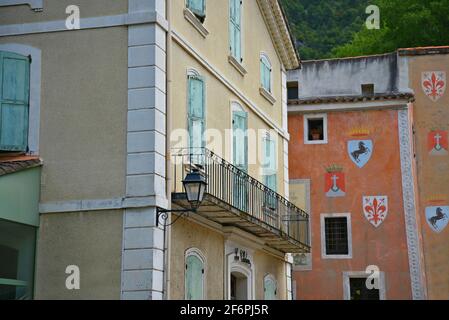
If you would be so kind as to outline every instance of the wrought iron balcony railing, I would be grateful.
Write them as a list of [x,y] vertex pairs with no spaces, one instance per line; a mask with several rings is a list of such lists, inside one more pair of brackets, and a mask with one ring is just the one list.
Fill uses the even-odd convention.
[[192,150],[188,148],[172,150],[172,158],[174,174],[174,193],[183,193],[181,180],[192,170],[198,170],[206,177],[207,185],[206,193],[259,221],[259,222],[279,231],[281,235],[289,237],[307,247],[309,246],[309,215],[279,194],[269,188],[259,181],[217,155],[213,152],[205,148]]

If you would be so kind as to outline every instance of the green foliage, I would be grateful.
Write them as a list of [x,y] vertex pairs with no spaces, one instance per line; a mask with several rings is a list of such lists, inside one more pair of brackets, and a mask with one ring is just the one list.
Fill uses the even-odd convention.
[[365,10],[370,0],[280,0],[286,13],[291,26],[292,33],[297,40],[297,44],[302,60],[328,58],[332,56],[332,52],[333,48],[344,45],[352,40],[354,34],[363,26],[366,18]]
[[[392,52],[399,48],[440,45],[449,45],[449,0],[280,0],[287,14],[294,36],[297,40],[298,49],[303,60],[335,57],[354,56]],[[365,12],[366,7],[372,4],[378,5],[380,9],[381,30],[368,30],[364,24],[368,16]]]
[[356,34],[351,42],[333,49],[333,56],[338,57],[376,54],[394,51],[399,48],[426,46],[449,45],[449,0],[374,0],[373,3],[379,6],[380,10],[381,26],[381,30],[368,30],[365,26]]

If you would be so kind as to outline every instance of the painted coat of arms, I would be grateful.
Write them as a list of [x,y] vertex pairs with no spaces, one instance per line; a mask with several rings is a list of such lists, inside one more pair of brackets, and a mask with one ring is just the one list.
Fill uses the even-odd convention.
[[386,218],[388,213],[388,196],[364,196],[363,199],[363,211],[365,216],[370,223],[376,228],[380,226]]
[[345,190],[345,176],[343,172],[342,173],[342,168],[334,165],[326,169],[327,171],[325,178],[325,191],[327,197],[342,197],[346,195]]
[[371,158],[373,148],[373,144],[372,140],[350,140],[352,141],[348,141],[348,152],[352,161],[360,168],[363,168]]
[[427,72],[422,72],[422,87],[426,95],[434,102],[438,101],[444,94],[446,87],[446,73],[441,71],[431,71]]
[[449,206],[433,206],[431,207],[427,207],[426,210],[426,219],[429,225],[433,231],[439,233],[443,231],[448,224],[449,220]]
[[439,130],[434,130],[429,133],[428,138],[428,144],[429,154],[434,156],[447,155],[449,150],[448,132],[447,131]]

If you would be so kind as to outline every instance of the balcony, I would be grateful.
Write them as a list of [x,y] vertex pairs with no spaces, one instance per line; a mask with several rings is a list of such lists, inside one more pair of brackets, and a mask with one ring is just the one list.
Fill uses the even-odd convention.
[[171,154],[173,166],[173,182],[172,203],[180,208],[190,208],[181,182],[185,175],[193,170],[197,170],[204,175],[208,184],[203,202],[196,214],[224,226],[235,226],[262,239],[267,246],[285,253],[301,253],[310,252],[309,233],[309,215],[300,209],[280,195],[249,175],[223,159],[208,149],[174,149]]

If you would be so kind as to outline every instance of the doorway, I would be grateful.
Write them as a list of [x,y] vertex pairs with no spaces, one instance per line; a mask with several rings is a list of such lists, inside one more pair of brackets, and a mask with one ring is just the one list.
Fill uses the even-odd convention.
[[237,272],[232,272],[230,282],[231,280],[231,300],[248,300],[248,280],[247,276],[241,273]]

